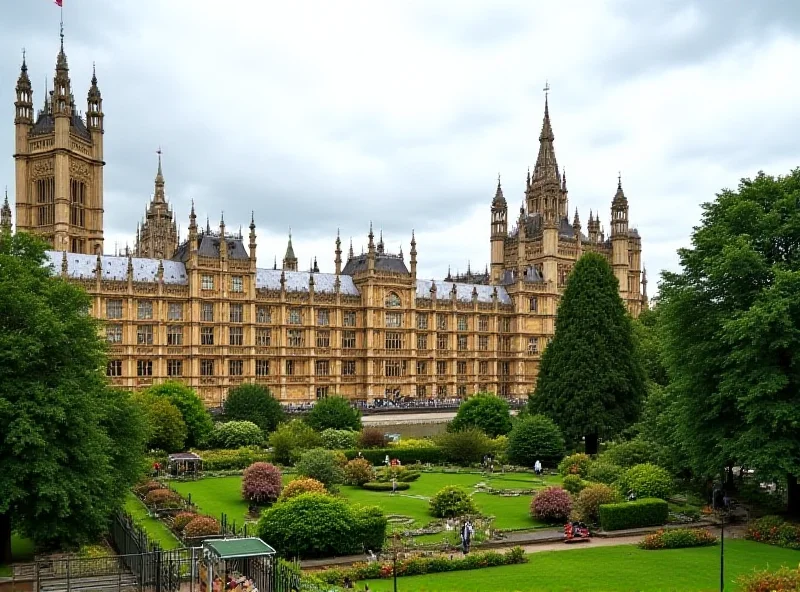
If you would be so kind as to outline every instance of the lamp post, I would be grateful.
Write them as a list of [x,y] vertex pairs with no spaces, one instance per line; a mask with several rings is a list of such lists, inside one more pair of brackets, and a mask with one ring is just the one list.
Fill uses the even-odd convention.
[[720,543],[721,541],[720,552],[720,592],[724,592],[725,588],[724,575],[724,538],[725,516],[725,509],[724,506],[720,513],[721,525],[721,536]]
[[397,592],[397,569],[396,571],[397,564],[398,546],[398,542],[399,536],[397,532],[393,530],[392,535],[393,566],[393,592]]

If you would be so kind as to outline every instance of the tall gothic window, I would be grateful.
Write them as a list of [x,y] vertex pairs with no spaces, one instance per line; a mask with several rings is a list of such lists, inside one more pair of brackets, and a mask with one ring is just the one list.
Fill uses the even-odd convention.
[[398,295],[394,292],[390,292],[386,298],[385,304],[387,308],[397,308],[401,306],[401,301]]
[[53,177],[36,180],[37,208],[37,217],[38,225],[50,225],[54,223],[55,205],[55,181]]
[[70,180],[70,223],[74,226],[85,227],[85,213],[86,191],[86,183],[72,179]]

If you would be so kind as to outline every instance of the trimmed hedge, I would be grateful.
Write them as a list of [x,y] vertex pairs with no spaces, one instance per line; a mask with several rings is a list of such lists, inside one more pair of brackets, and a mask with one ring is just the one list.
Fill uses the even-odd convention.
[[255,448],[240,448],[236,450],[215,449],[205,450],[193,450],[203,459],[203,471],[243,470],[255,462],[271,462],[271,456],[265,451]]
[[639,548],[647,550],[673,549],[715,545],[719,541],[716,537],[708,531],[703,529],[676,529],[672,530],[661,530],[656,533],[646,536],[643,540],[638,543]]
[[[379,482],[373,481],[362,484],[362,488],[371,491],[392,491],[393,487],[391,482]],[[407,482],[396,482],[396,491],[406,490],[410,488],[410,484]]]
[[610,531],[662,525],[666,523],[668,518],[668,505],[666,501],[655,498],[645,498],[635,501],[612,504],[605,504],[600,506],[599,511],[600,523],[603,530]]
[[397,459],[404,465],[410,465],[418,462],[422,463],[441,464],[445,463],[445,457],[441,448],[437,446],[412,449],[413,448],[381,448],[358,450],[346,450],[344,453],[349,461],[357,457],[360,451],[362,456],[376,466],[384,464],[387,454],[390,459]]

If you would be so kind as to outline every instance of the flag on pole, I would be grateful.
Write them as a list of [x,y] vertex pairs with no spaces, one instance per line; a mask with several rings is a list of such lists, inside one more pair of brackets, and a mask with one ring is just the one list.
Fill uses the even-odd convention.
[[63,0],[55,0],[55,2],[59,7],[63,7]]

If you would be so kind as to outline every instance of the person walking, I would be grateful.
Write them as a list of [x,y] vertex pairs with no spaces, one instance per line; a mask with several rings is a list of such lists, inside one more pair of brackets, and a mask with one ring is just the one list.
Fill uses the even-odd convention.
[[542,474],[542,465],[539,459],[535,461],[534,470],[536,475],[539,476]]
[[471,541],[471,537],[474,531],[472,526],[469,520],[466,520],[462,526],[461,530],[461,534],[462,550],[464,555],[468,554],[469,552]]
[[396,478],[393,477],[392,480],[392,495],[394,495],[396,493],[397,489],[397,482]]

